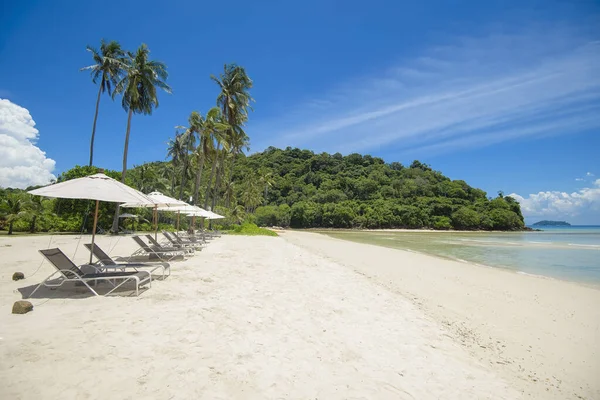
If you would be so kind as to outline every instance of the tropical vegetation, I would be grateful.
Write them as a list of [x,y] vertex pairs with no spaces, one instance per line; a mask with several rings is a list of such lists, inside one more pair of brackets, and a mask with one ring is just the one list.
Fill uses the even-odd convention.
[[[204,112],[197,110],[191,111],[184,125],[176,126],[174,136],[168,140],[165,150],[166,160],[145,163],[126,170],[133,114],[151,115],[158,104],[158,90],[170,93],[166,64],[150,59],[148,47],[143,43],[135,52],[123,51],[118,43],[101,41],[100,52],[88,46],[95,64],[83,69],[91,71],[93,82],[99,84],[90,150],[90,166],[76,166],[60,175],[58,182],[99,172],[93,165],[93,144],[100,96],[104,92],[121,97],[121,104],[127,114],[122,170],[104,172],[145,193],[158,191],[227,216],[219,225],[235,227],[234,232],[262,232],[258,226],[275,226],[299,228],[386,228],[486,230],[519,230],[525,227],[518,201],[500,192],[494,198],[460,180],[452,180],[430,166],[417,160],[406,166],[397,161],[386,163],[383,159],[369,155],[320,153],[294,148],[279,149],[270,147],[262,152],[247,156],[244,152],[249,149],[249,137],[244,130],[254,102],[250,92],[254,84],[243,67],[236,64],[225,64],[221,73],[209,77],[215,84],[215,105]],[[76,231],[90,229],[91,201],[35,198],[19,190],[0,188],[0,230],[4,227],[10,231]],[[117,232],[120,224],[119,209],[108,203],[102,203],[100,213],[99,227]],[[132,210],[138,215],[137,229],[149,229],[150,210],[145,209]],[[160,223],[172,227],[176,215],[162,212]],[[183,217],[181,224],[185,228],[189,221]]]

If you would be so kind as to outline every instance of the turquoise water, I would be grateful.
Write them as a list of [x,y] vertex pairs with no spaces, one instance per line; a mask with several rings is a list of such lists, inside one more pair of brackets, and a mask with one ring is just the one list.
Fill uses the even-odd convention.
[[452,259],[467,261],[494,267],[504,268],[523,273],[538,275],[596,285],[600,285],[600,226],[573,226],[565,228],[546,227],[540,232],[399,232],[377,231],[328,231],[323,233],[339,238],[389,247],[418,251]]

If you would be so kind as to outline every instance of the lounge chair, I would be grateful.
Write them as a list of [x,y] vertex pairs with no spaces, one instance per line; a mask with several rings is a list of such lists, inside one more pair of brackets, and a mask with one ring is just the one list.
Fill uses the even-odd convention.
[[189,248],[201,250],[203,245],[199,242],[193,242],[188,240],[184,240],[174,234],[171,233],[166,231],[162,231],[163,234],[172,245],[172,246],[179,247]]
[[144,235],[148,241],[152,246],[153,249],[161,251],[184,251],[188,254],[193,255],[194,251],[194,247],[184,246],[176,246],[178,245],[167,246],[160,243],[151,236],[153,235]]
[[[151,275],[149,271],[127,272],[99,272],[98,268],[92,265],[83,265],[82,267],[90,267],[95,271],[92,273],[85,273],[74,263],[58,248],[54,248],[39,251],[57,270],[36,287],[29,297],[31,297],[41,286],[52,287],[58,287],[67,282],[79,282],[86,286],[94,295],[100,296],[87,282],[94,282],[105,281],[114,287],[104,296],[110,294],[128,282],[135,283],[136,296],[139,295],[139,287],[145,284],[151,285]],[[48,283],[56,274],[59,282],[56,284]],[[122,280],[120,284],[115,283]]]
[[138,236],[132,236],[132,239],[141,247],[130,256],[132,257],[140,255],[147,255],[151,258],[157,258],[163,261],[169,261],[177,257],[185,258],[186,252],[182,250],[177,250],[161,251],[157,249],[154,249],[147,244]]
[[92,244],[84,244],[84,246],[99,260],[94,264],[98,269],[107,271],[110,270],[115,270],[119,269],[123,271],[127,269],[133,269],[134,271],[138,271],[138,269],[150,269],[150,273],[153,274],[155,270],[160,270],[162,273],[162,279],[170,275],[170,264],[166,262],[150,263],[144,263],[140,262],[134,263],[119,263],[115,261],[96,244],[94,244],[92,251]]

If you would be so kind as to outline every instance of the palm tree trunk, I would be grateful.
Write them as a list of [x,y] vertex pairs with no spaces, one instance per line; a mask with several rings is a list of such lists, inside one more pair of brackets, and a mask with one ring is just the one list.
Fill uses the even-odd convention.
[[[126,133],[124,148],[123,157],[123,161],[121,181],[123,183],[125,183],[125,179],[127,170],[127,162],[129,139],[130,135],[131,121],[133,111],[130,107],[128,117]],[[112,228],[112,232],[116,234],[118,233],[118,220],[120,208],[118,203],[117,203],[113,220]]]
[[175,187],[176,175],[176,169],[174,164],[173,166],[173,172],[171,182],[171,196],[175,195],[174,194]]
[[204,208],[207,208],[209,199],[212,182],[216,166],[217,166],[218,160],[218,156],[220,148],[220,143],[217,143],[217,148],[215,153],[215,157],[213,163],[209,180],[207,186],[206,193],[204,201]]
[[223,152],[223,158],[222,156],[221,162],[219,162],[217,171],[216,176],[216,181],[215,186],[213,190],[212,205],[212,210],[214,210],[217,202],[217,197],[218,197],[221,180],[221,177],[225,172],[224,164],[225,160],[225,152]]
[[203,149],[203,137],[200,142],[200,146],[201,152],[198,169],[195,181],[193,199],[193,205],[197,205],[199,196],[200,186],[203,169],[204,161],[205,157]]
[[188,167],[188,158],[187,153],[184,158],[183,167],[183,171],[180,189],[178,199],[180,200],[182,199],[185,186],[186,182],[186,178]]
[[10,222],[9,223],[9,228],[8,235],[12,235],[13,233],[13,221],[12,221]]
[[35,228],[36,224],[37,215],[34,215],[32,218],[32,220],[30,226],[30,233],[34,233],[35,232]]
[[102,85],[99,85],[99,89],[97,99],[93,124],[93,126],[90,145],[90,153],[89,166],[91,167],[93,163],[93,155],[94,145],[96,126],[99,109],[99,104],[100,102]]
[[233,178],[233,171],[237,155],[237,151],[234,151],[233,156],[232,154],[231,168],[229,172],[228,181],[228,183],[231,183]]
[[125,179],[127,170],[127,163],[128,149],[130,133],[131,121],[133,110],[130,108],[128,116],[127,128],[126,132],[126,136],[125,140],[123,158],[122,175],[121,179],[122,183],[125,183]]

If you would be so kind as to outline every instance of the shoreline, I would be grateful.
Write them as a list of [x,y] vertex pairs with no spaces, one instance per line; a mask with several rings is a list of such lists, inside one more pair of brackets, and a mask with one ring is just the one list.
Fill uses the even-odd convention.
[[[561,281],[576,284],[582,286],[600,290],[600,279],[579,279],[540,273],[524,271],[519,269],[519,265],[487,264],[483,262],[455,257],[445,254],[441,254],[431,251],[411,248],[409,243],[405,247],[397,246],[387,242],[374,242],[362,240],[355,240],[349,237],[342,237],[338,235],[331,235],[336,232],[345,233],[413,233],[409,230],[378,230],[357,231],[351,230],[322,230],[313,230],[307,233],[321,234],[329,237],[348,241],[354,243],[365,244],[415,253],[429,256],[445,260],[471,264],[477,266],[501,270],[513,273],[535,276],[541,278]],[[486,248],[488,247],[501,248],[539,249],[560,250],[572,250],[595,251],[600,253],[600,245],[570,244],[561,244],[550,242],[525,242],[521,243],[509,242],[497,242],[491,241],[479,242],[475,239],[465,239],[460,243],[466,246]],[[474,233],[470,231],[444,231],[449,235],[452,233]],[[437,233],[440,231],[421,231],[418,233]],[[287,230],[290,232],[303,232],[300,230]],[[542,233],[537,231],[535,234]]]
[[[283,236],[289,241],[349,267],[386,288],[400,294],[448,329],[450,335],[480,361],[492,366],[504,378],[515,383],[522,392],[534,398],[563,399],[595,398],[600,396],[600,384],[594,378],[600,374],[600,344],[596,336],[600,329],[600,288],[569,281],[467,262],[456,261],[424,253],[350,241],[316,233],[302,233],[289,231]],[[318,235],[320,239],[311,240],[307,235]]]

